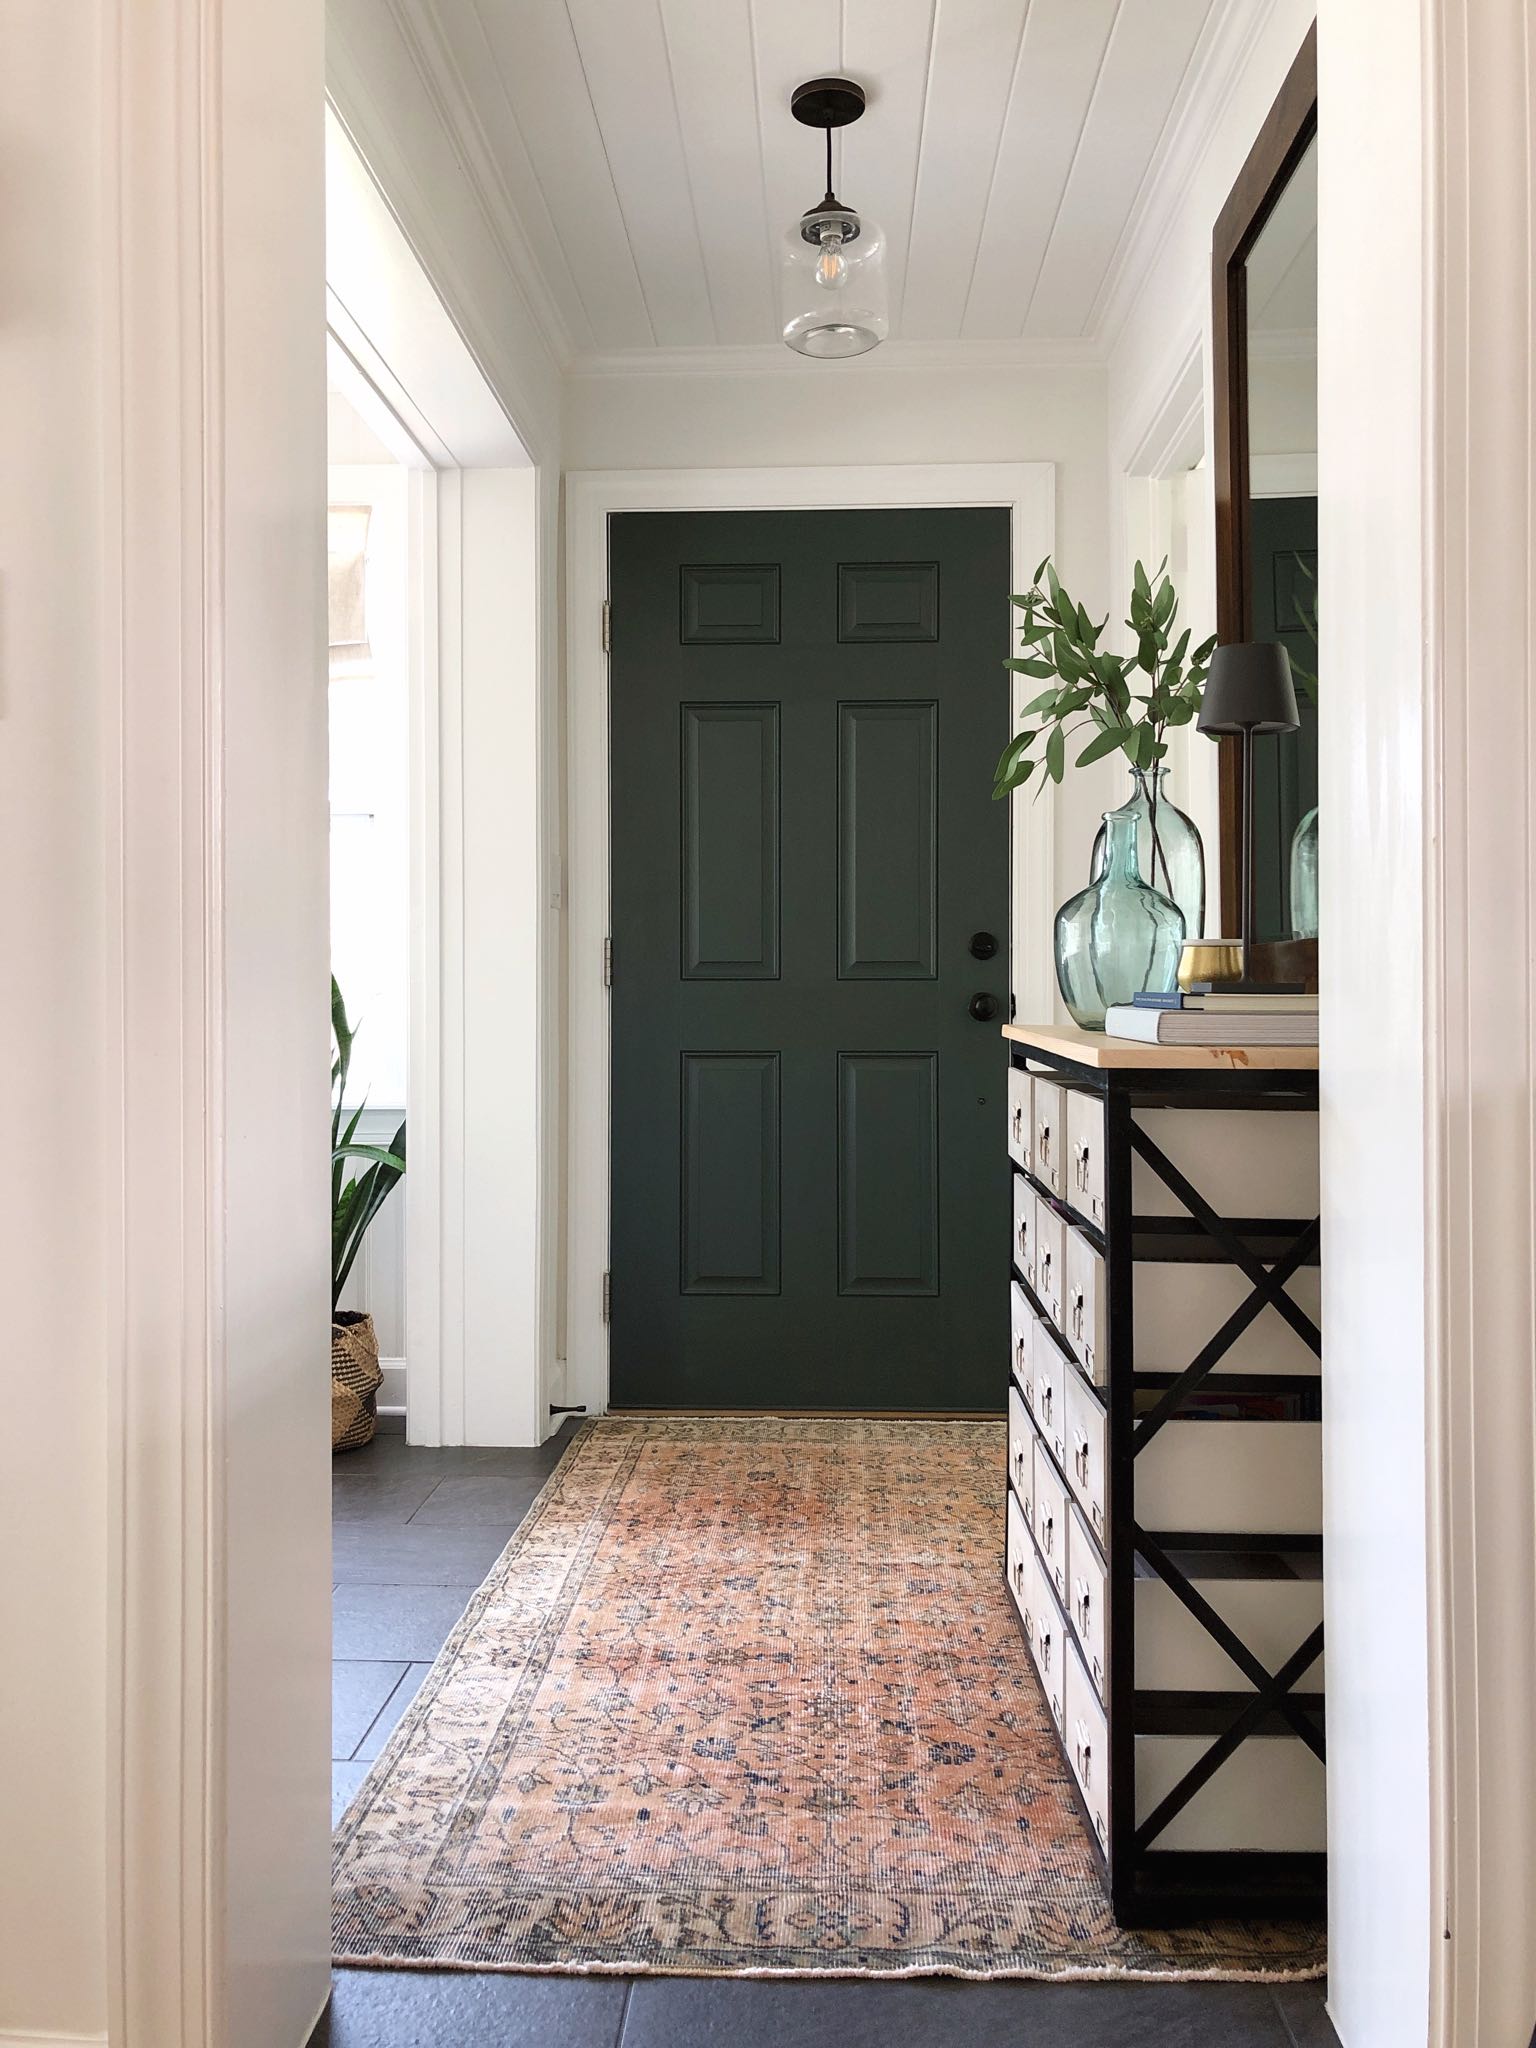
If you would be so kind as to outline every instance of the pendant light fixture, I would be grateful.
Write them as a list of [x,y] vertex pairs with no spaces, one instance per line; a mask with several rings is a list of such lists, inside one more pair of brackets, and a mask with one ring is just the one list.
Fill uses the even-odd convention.
[[865,110],[866,96],[861,86],[841,78],[819,78],[800,85],[791,96],[791,113],[802,123],[826,131],[826,189],[822,202],[808,210],[783,238],[781,269],[781,306],[784,342],[800,353],[819,359],[846,358],[864,353],[886,338],[889,329],[883,238],[874,223],[838,199],[832,190],[832,130],[855,122]]

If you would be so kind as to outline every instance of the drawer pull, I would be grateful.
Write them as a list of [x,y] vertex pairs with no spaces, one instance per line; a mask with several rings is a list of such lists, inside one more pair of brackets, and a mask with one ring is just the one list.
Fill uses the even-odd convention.
[[1048,1427],[1052,1419],[1054,1389],[1050,1384],[1046,1384],[1041,1391],[1040,1402],[1041,1419]]
[[1023,1587],[1024,1559],[1016,1561],[1013,1570],[1014,1581],[1016,1590],[1022,1593]]
[[1048,1628],[1042,1627],[1039,1638],[1040,1663],[1043,1671],[1049,1672],[1051,1667],[1053,1637],[1051,1632]]
[[1074,1600],[1074,1616],[1080,1636],[1086,1636],[1090,1623],[1091,1597],[1088,1581],[1079,1578],[1076,1585]]
[[1086,1487],[1089,1483],[1090,1449],[1089,1440],[1085,1434],[1077,1432],[1074,1453],[1074,1470],[1079,1482]]
[[1048,1171],[1051,1164],[1051,1128],[1048,1122],[1037,1124],[1036,1139],[1036,1155],[1042,1169]]
[[1012,1137],[1015,1145],[1021,1145],[1023,1138],[1023,1111],[1022,1104],[1015,1104],[1012,1113]]
[[1025,1361],[1025,1341],[1021,1333],[1015,1339],[1015,1355],[1016,1371],[1022,1373]]
[[1076,1149],[1075,1157],[1076,1177],[1076,1186],[1079,1191],[1087,1193],[1089,1185],[1089,1146],[1082,1142]]
[[1041,1519],[1039,1525],[1041,1548],[1048,1557],[1053,1553],[1054,1533],[1054,1516],[1047,1511]]
[[1075,1757],[1080,1782],[1085,1791],[1092,1785],[1092,1747],[1087,1728],[1079,1721],[1076,1725]]
[[1071,1335],[1080,1343],[1084,1340],[1085,1302],[1084,1293],[1081,1287],[1075,1287],[1071,1290],[1070,1307]]

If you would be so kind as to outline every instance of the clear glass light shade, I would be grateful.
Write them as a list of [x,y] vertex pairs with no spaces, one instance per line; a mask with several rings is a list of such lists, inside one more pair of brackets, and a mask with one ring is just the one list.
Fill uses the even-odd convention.
[[[850,357],[867,351],[886,338],[889,329],[884,238],[876,224],[846,207],[797,222],[783,238],[780,275],[782,328],[784,342],[802,354],[823,359]],[[814,239],[807,239],[805,228],[814,229]]]

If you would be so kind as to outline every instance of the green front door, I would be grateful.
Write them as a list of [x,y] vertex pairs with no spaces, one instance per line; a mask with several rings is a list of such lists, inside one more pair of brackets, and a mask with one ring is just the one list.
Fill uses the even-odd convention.
[[612,1035],[611,1396],[614,1406],[997,1410],[1006,1337],[1007,1187],[1002,1139],[1009,891],[1007,809],[990,801],[991,769],[1007,733],[1009,516],[997,509],[620,515],[611,525]]

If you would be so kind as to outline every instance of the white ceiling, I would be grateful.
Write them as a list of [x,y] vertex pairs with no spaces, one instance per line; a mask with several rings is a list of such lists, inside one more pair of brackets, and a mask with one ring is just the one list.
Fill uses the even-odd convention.
[[880,222],[888,237],[893,335],[919,341],[1075,338],[1097,331],[1154,167],[1175,132],[1223,16],[1253,0],[434,0],[454,119],[467,125],[535,265],[540,294],[572,354],[771,342],[777,335],[777,241],[822,190],[822,139],[790,118],[788,94],[800,80],[829,72],[853,76],[870,94],[866,117],[837,140],[839,194]]

